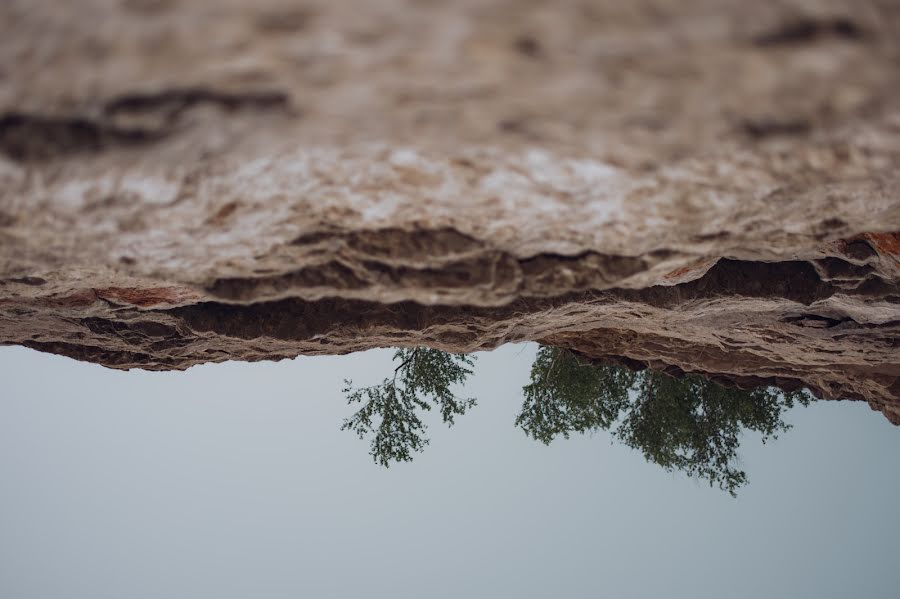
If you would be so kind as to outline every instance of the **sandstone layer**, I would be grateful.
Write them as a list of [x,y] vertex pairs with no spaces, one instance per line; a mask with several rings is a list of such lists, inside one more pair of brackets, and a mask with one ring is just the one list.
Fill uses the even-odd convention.
[[120,368],[180,369],[204,362],[281,359],[301,354],[344,353],[376,347],[424,345],[468,353],[526,339],[567,347],[594,358],[708,376],[738,385],[807,386],[821,398],[862,400],[900,422],[900,1],[606,0],[307,1],[147,0],[8,0],[0,4],[0,341]]

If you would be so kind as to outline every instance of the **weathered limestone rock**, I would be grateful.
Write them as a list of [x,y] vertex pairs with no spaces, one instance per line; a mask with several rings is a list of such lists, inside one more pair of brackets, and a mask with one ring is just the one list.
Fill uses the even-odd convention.
[[339,1],[109,0],[8,0],[0,4],[0,344],[18,344],[120,368],[177,369],[208,361],[269,359],[416,344],[468,352],[526,339],[565,346],[600,359],[703,374],[738,384],[806,385],[821,397],[861,399],[900,424],[900,1],[576,0]]

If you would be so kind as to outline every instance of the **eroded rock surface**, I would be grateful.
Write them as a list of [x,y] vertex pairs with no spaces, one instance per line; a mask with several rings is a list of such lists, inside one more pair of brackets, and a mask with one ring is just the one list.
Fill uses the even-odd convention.
[[900,4],[894,0],[801,2],[500,0],[329,2],[126,0],[10,0],[0,5],[0,340],[120,368],[177,369],[208,361],[269,359],[419,344],[465,352],[527,339],[564,346],[596,358],[704,374],[738,384],[806,385],[821,397],[863,399],[900,424]]

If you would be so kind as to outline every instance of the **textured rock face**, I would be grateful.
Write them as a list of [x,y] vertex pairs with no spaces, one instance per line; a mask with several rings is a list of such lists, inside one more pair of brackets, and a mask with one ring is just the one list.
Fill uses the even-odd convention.
[[418,343],[465,352],[528,339],[569,347],[596,358],[704,374],[739,384],[808,385],[821,397],[862,399],[900,424],[900,1],[799,2],[502,0],[323,2],[128,0],[9,0],[0,4],[0,344],[18,344],[120,368],[176,369],[207,361],[271,359]]

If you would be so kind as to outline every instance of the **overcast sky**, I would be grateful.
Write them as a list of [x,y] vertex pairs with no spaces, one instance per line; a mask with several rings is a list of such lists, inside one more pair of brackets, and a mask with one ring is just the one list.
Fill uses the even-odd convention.
[[536,346],[518,345],[481,355],[467,390],[481,402],[450,431],[430,418],[432,443],[415,462],[382,470],[372,463],[366,443],[338,427],[351,412],[339,393],[343,377],[374,384],[390,369],[391,351],[381,350],[340,357],[306,357],[278,363],[208,365],[174,373],[118,372],[20,348],[0,348],[0,597],[7,599],[148,599],[348,597],[433,598],[630,597],[878,599],[896,597],[900,531],[900,430],[860,402],[820,402],[787,414],[795,429],[767,446],[748,436],[740,452],[751,482],[737,498],[644,462],[640,455],[600,434],[540,446],[512,426]]

